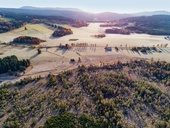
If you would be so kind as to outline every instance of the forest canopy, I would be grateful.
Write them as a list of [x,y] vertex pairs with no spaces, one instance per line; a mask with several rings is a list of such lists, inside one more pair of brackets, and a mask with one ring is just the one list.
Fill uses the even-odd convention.
[[113,64],[101,66],[92,66],[86,67],[83,65],[74,70],[64,71],[56,75],[49,74],[48,76],[44,77],[39,76],[34,78],[29,77],[21,80],[15,83],[13,83],[0,87],[0,111],[1,109],[0,117],[4,120],[2,125],[5,127],[28,127],[55,128],[68,128],[72,127],[89,128],[116,128],[139,127],[168,128],[170,119],[170,98],[169,94],[170,70],[170,63],[158,61],[132,60],[132,61],[123,63],[119,62]]
[[56,37],[61,37],[67,35],[73,34],[73,31],[71,29],[67,28],[64,28],[54,31],[53,36]]

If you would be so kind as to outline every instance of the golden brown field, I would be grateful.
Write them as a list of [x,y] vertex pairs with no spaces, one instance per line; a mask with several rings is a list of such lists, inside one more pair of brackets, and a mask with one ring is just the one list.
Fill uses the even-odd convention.
[[[73,28],[67,25],[62,26],[73,29],[73,34],[59,38],[55,38],[51,36],[54,31],[50,28],[42,24],[30,24],[26,25],[27,29],[25,32],[24,27],[6,33],[0,34],[0,41],[8,43],[18,36],[30,36],[37,37],[41,39],[48,40],[40,45],[44,47],[49,46],[54,46],[53,48],[42,48],[42,54],[38,55],[37,53],[37,49],[32,49],[27,46],[23,47],[19,47],[6,45],[0,45],[0,58],[11,55],[16,55],[20,59],[30,59],[32,63],[32,67],[28,68],[26,72],[20,78],[31,76],[43,75],[42,76],[49,74],[50,72],[55,74],[64,70],[73,69],[82,64],[89,65],[91,64],[98,65],[117,62],[118,60],[123,61],[128,61],[134,58],[141,58],[158,60],[170,62],[169,56],[170,52],[170,45],[166,48],[158,48],[162,53],[155,52],[157,53],[144,54],[140,52],[133,52],[128,48],[135,46],[137,47],[148,46],[150,47],[154,45],[157,46],[157,44],[161,45],[162,44],[170,44],[170,41],[164,39],[164,36],[155,36],[143,34],[119,35],[113,34],[109,34],[104,38],[95,38],[91,35],[101,34],[104,33],[104,28],[100,28],[98,23],[92,23],[87,27],[77,28]],[[72,43],[78,44],[83,43],[87,43],[89,47],[73,47],[69,50],[62,50],[55,46],[70,44]],[[105,52],[104,46],[108,45],[108,47],[112,47],[112,52]],[[70,63],[70,59],[74,59],[76,60],[75,64]],[[6,80],[6,77],[2,74],[0,78],[2,80]],[[115,50],[115,46],[119,47],[120,50],[118,51]],[[76,41],[68,41],[71,39],[79,39]],[[79,56],[81,59],[81,63],[78,63]],[[17,78],[12,78],[13,79],[19,79]],[[124,47],[127,46],[127,48]],[[7,78],[10,79],[10,77]]]

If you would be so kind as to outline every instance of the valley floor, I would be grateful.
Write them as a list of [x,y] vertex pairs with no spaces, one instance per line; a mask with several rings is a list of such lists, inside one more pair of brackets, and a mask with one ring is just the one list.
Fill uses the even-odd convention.
[[[21,78],[31,76],[33,77],[38,75],[45,76],[50,73],[57,74],[62,71],[76,68],[80,65],[84,64],[85,65],[98,65],[117,62],[118,60],[126,62],[132,59],[137,58],[151,59],[165,61],[170,62],[169,56],[170,52],[170,47],[164,48],[158,47],[157,49],[162,53],[155,52],[144,54],[140,52],[133,52],[127,47],[131,47],[135,46],[137,47],[146,46],[161,45],[170,44],[170,40],[165,40],[163,36],[154,36],[143,34],[119,35],[109,34],[104,38],[99,39],[92,36],[98,34],[104,34],[104,28],[100,28],[98,23],[91,23],[88,27],[76,28],[70,28],[73,30],[73,34],[71,35],[58,38],[51,37],[53,32],[52,28],[42,24],[30,24],[26,25],[27,29],[25,32],[24,27],[6,33],[0,34],[0,39],[2,43],[11,41],[15,38],[19,36],[32,36],[37,37],[41,39],[47,40],[47,42],[42,43],[41,46],[45,47],[50,46],[54,48],[45,48],[41,49],[43,54],[37,55],[37,49],[32,49],[27,46],[16,47],[8,45],[0,45],[0,59],[6,56],[15,55],[20,59],[31,59],[32,66],[28,68],[24,74],[19,78],[7,76],[6,78],[6,74],[0,75],[0,81],[8,81],[21,79]],[[74,43],[76,44],[81,43],[87,43],[89,47],[74,47],[69,50],[57,49],[61,42],[62,45]],[[104,49],[107,44],[109,48],[112,47],[112,51],[108,52]],[[70,59],[75,59],[76,61],[74,64],[70,63]],[[76,41],[69,41],[69,39],[79,39]],[[115,51],[115,47],[119,47],[119,51]],[[79,58],[81,59],[81,63],[77,63]],[[62,26],[69,28],[71,26],[66,25]]]

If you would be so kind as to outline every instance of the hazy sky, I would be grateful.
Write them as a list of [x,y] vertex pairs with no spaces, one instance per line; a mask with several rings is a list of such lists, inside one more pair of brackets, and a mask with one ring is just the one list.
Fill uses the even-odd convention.
[[170,0],[0,0],[0,7],[6,7],[15,8],[23,6],[27,6],[46,7],[69,7],[83,9],[81,10],[92,12],[101,12],[105,11],[110,12],[108,11],[115,12],[119,12],[123,13],[132,12],[151,11],[162,10],[170,11]]

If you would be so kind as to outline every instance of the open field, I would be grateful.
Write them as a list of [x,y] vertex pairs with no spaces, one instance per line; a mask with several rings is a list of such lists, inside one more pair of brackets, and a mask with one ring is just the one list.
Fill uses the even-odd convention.
[[[15,38],[21,36],[30,36],[37,37],[44,40],[48,40],[40,45],[49,46],[54,46],[53,48],[47,48],[49,49],[43,48],[42,50],[42,54],[38,55],[37,53],[37,49],[25,48],[9,46],[4,45],[0,45],[0,54],[0,58],[11,55],[16,55],[20,59],[30,59],[32,63],[33,67],[27,69],[26,73],[21,76],[20,78],[31,76],[41,75],[43,76],[49,74],[50,72],[56,74],[64,70],[73,69],[77,67],[82,64],[88,65],[92,64],[99,65],[102,63],[113,63],[119,60],[124,61],[128,61],[134,58],[142,58],[158,60],[170,62],[169,56],[170,54],[170,41],[164,39],[164,36],[153,36],[144,34],[140,34],[122,35],[107,34],[105,38],[98,39],[91,36],[93,35],[100,34],[104,33],[104,28],[100,28],[98,23],[91,23],[88,27],[76,28],[72,28],[68,25],[64,25],[64,27],[69,27],[73,30],[73,34],[59,38],[55,38],[51,36],[54,30],[53,30],[46,26],[42,24],[30,24],[26,25],[27,29],[28,30],[24,30],[25,26],[21,28],[6,33],[0,34],[0,42],[10,42]],[[121,50],[121,46],[124,47],[127,45],[127,47],[140,46],[138,47],[145,46],[153,46],[153,45],[157,46],[157,44],[161,45],[162,44],[169,44],[167,48],[157,48],[163,53],[157,53],[159,52],[154,53],[146,54],[134,52],[128,49],[123,49]],[[89,47],[74,47],[69,50],[62,50],[55,46],[59,46],[60,43],[64,45],[65,44],[78,43],[87,43]],[[113,47],[111,52],[105,52],[104,46]],[[1,75],[0,78],[3,81],[8,79],[5,76]],[[75,59],[76,63],[74,64],[70,63],[70,59]],[[115,46],[120,47],[120,51],[116,51],[114,48]],[[79,56],[81,59],[81,63],[77,63]],[[69,41],[69,39],[79,39],[76,41]],[[15,79],[19,79],[17,78],[12,78],[8,80]],[[96,44],[96,46],[93,45]]]
[[87,43],[89,44],[94,43],[100,46],[104,46],[107,44],[110,46],[121,46],[119,45],[125,46],[126,44],[129,46],[151,46],[159,44],[163,44],[170,43],[170,41],[164,39],[164,36],[155,36],[143,34],[119,35],[121,34],[107,34],[105,38],[99,39],[92,37],[92,35],[105,33],[104,32],[105,28],[102,28],[98,26],[101,24],[97,23],[91,23],[88,27],[76,28],[71,28],[73,27],[66,25],[62,25],[65,27],[70,28],[73,30],[73,34],[59,38],[50,37],[52,36],[53,30],[49,29],[50,28],[42,24],[30,24],[26,25],[26,26],[28,30],[25,31],[25,26],[21,28],[6,33],[0,34],[0,40],[3,42],[7,42],[11,41],[15,38],[19,36],[32,36],[37,37],[48,41],[44,43],[41,44],[45,44],[49,46],[55,46],[60,44],[60,43],[64,44],[69,43],[69,39],[80,39],[75,43]]
[[[6,33],[0,34],[0,40],[3,42],[9,42],[13,40],[15,38],[21,36],[30,36],[37,37],[41,38],[45,40],[48,37],[53,33],[53,31],[47,28],[43,25],[35,24],[37,25],[31,24],[27,24],[27,25],[18,29],[16,29]],[[27,30],[25,30],[25,27],[27,27]]]

